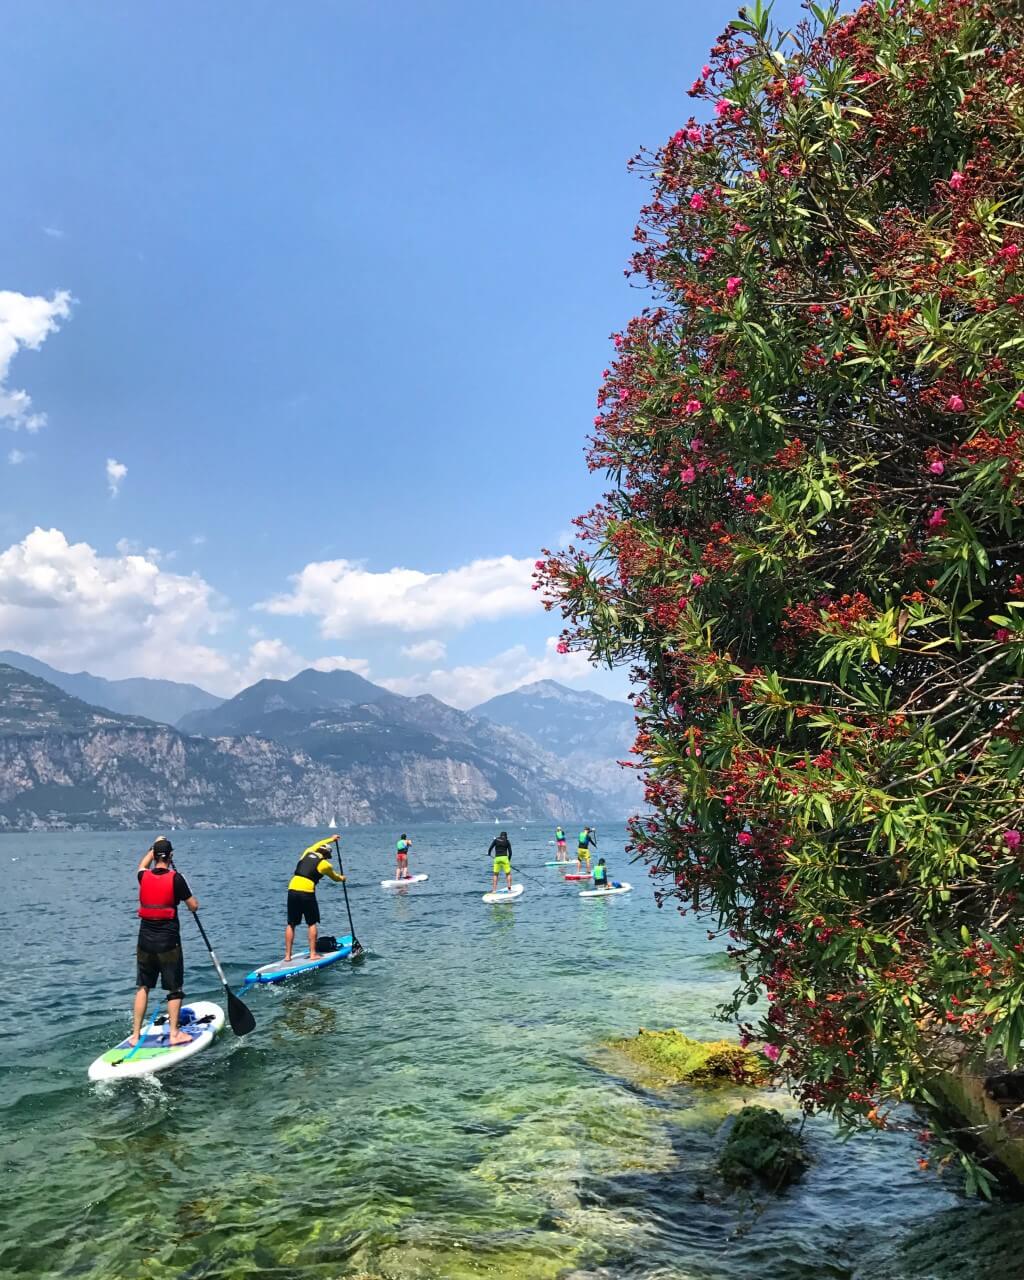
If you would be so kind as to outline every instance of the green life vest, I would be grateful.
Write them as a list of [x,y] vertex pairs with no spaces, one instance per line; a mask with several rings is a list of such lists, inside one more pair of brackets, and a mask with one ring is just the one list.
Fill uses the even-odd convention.
[[599,863],[595,868],[593,873],[595,886],[606,884],[608,883],[608,871],[606,866],[601,866]]
[[396,852],[400,854],[407,852],[409,846],[409,842],[404,840],[399,840],[396,844]]

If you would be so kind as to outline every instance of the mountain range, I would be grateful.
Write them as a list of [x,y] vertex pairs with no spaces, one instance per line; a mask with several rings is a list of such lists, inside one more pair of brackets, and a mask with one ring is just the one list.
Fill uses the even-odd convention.
[[[0,828],[309,824],[396,821],[620,818],[636,803],[615,766],[615,787],[600,786],[597,758],[571,765],[514,725],[453,709],[429,695],[403,698],[348,671],[303,671],[290,680],[262,680],[230,699],[185,712],[177,727],[84,701],[21,667],[0,664]],[[618,720],[631,708],[593,695],[585,704],[593,740],[601,738],[601,713]],[[103,681],[100,695],[118,701],[123,681]],[[566,716],[579,712],[574,692],[551,685],[566,701]],[[496,712],[513,721],[516,694]],[[566,727],[567,742],[587,733]],[[538,696],[524,689],[527,705]]]
[[152,678],[133,678],[110,680],[85,672],[65,673],[33,657],[10,650],[0,650],[0,664],[6,664],[37,676],[86,703],[129,715],[136,715],[167,724],[176,724],[180,718],[190,712],[212,708],[220,703],[221,699],[192,684]]

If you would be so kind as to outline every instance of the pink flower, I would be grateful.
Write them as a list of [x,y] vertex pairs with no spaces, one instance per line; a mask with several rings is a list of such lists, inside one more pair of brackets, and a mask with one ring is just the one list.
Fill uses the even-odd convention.
[[536,560],[535,563],[535,570],[543,570],[545,567],[545,562],[542,560]]
[[[689,598],[686,596],[681,596],[678,600],[678,606],[681,610],[687,608],[689,604]],[[676,704],[678,710],[681,712],[685,709],[680,704]]]
[[719,99],[715,105],[715,111],[717,116],[722,117],[729,113],[732,104],[727,99]]
[[707,79],[711,76],[712,70],[709,65],[705,64],[701,70],[701,74],[702,78]]
[[1022,839],[1021,831],[1014,829],[1007,829],[1004,833],[1003,839],[1005,844],[1010,850],[1015,851],[1020,847]]
[[569,647],[566,641],[562,640],[559,640],[556,646],[556,652],[563,655],[569,653]]
[[959,171],[955,171],[950,175],[949,184],[950,188],[955,191],[960,189],[964,181],[964,175]]
[[700,212],[706,207],[707,203],[706,197],[701,192],[694,192],[691,196],[689,203],[690,207],[695,211]]
[[940,507],[932,511],[926,522],[926,528],[933,532],[937,532],[945,528],[947,523],[946,513],[944,508]]
[[1020,255],[1021,251],[1018,245],[1014,244],[1009,244],[1000,249],[998,255],[1002,259],[1011,261],[1016,259]]
[[1024,390],[1018,396],[1015,402],[1016,409],[1020,411],[1024,411]]
[[695,452],[701,452],[704,446],[703,438],[695,437],[691,440],[690,447]]
[[929,471],[936,476],[942,476],[945,471],[945,464],[940,460],[934,460],[929,466]]
[[701,402],[694,397],[690,397],[687,401],[685,407],[686,415],[693,416],[701,412],[703,406]]
[[741,846],[748,847],[753,844],[753,837],[749,831],[743,831],[738,834],[737,839],[738,842]]
[[1000,643],[1008,643],[1012,638],[1012,634],[1009,629],[1000,627],[995,631],[995,639]]
[[781,1051],[778,1047],[772,1044],[766,1044],[763,1049],[764,1055],[773,1063],[778,1061]]
[[706,576],[700,573],[694,573],[691,577],[691,585],[696,588],[700,588],[707,580]]
[[791,79],[790,84],[791,91],[795,94],[801,93],[806,88],[807,82],[806,76],[800,75],[796,75]]
[[727,295],[731,298],[736,297],[739,293],[743,282],[741,277],[731,276],[727,279],[726,288]]
[[700,143],[702,140],[702,134],[700,128],[696,127],[689,127],[685,132],[688,140],[692,143]]
[[679,474],[682,482],[688,485],[693,483],[696,478],[696,472],[692,466],[687,466],[681,470]]
[[747,1048],[750,1043],[750,1036],[744,1033],[739,1036],[739,1043],[741,1048]]
[[702,264],[707,264],[715,255],[716,251],[714,247],[708,246],[698,252],[697,257]]
[[965,408],[965,403],[959,395],[954,393],[948,399],[946,403],[946,408],[952,412],[962,412]]

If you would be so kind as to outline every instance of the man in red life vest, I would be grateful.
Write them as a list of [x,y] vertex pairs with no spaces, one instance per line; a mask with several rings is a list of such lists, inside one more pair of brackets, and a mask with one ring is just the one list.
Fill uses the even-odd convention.
[[197,911],[198,903],[185,879],[171,864],[172,844],[164,837],[159,837],[141,859],[138,869],[140,926],[137,947],[137,989],[133,1011],[133,1031],[129,1041],[133,1046],[140,1038],[150,990],[160,981],[167,994],[169,1044],[189,1043],[191,1038],[179,1030],[179,1015],[184,993],[184,970],[177,907],[182,901],[193,912]]

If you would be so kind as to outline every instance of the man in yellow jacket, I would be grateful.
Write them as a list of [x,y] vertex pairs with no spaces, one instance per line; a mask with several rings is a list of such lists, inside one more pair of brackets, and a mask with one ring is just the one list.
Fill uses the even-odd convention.
[[317,952],[317,927],[320,920],[319,907],[316,896],[316,885],[323,876],[340,883],[346,878],[334,868],[330,860],[333,851],[331,845],[339,845],[339,835],[333,835],[310,846],[301,855],[288,886],[287,903],[287,922],[285,932],[285,963],[291,960],[296,926],[304,920],[308,927],[310,960],[320,958]]

